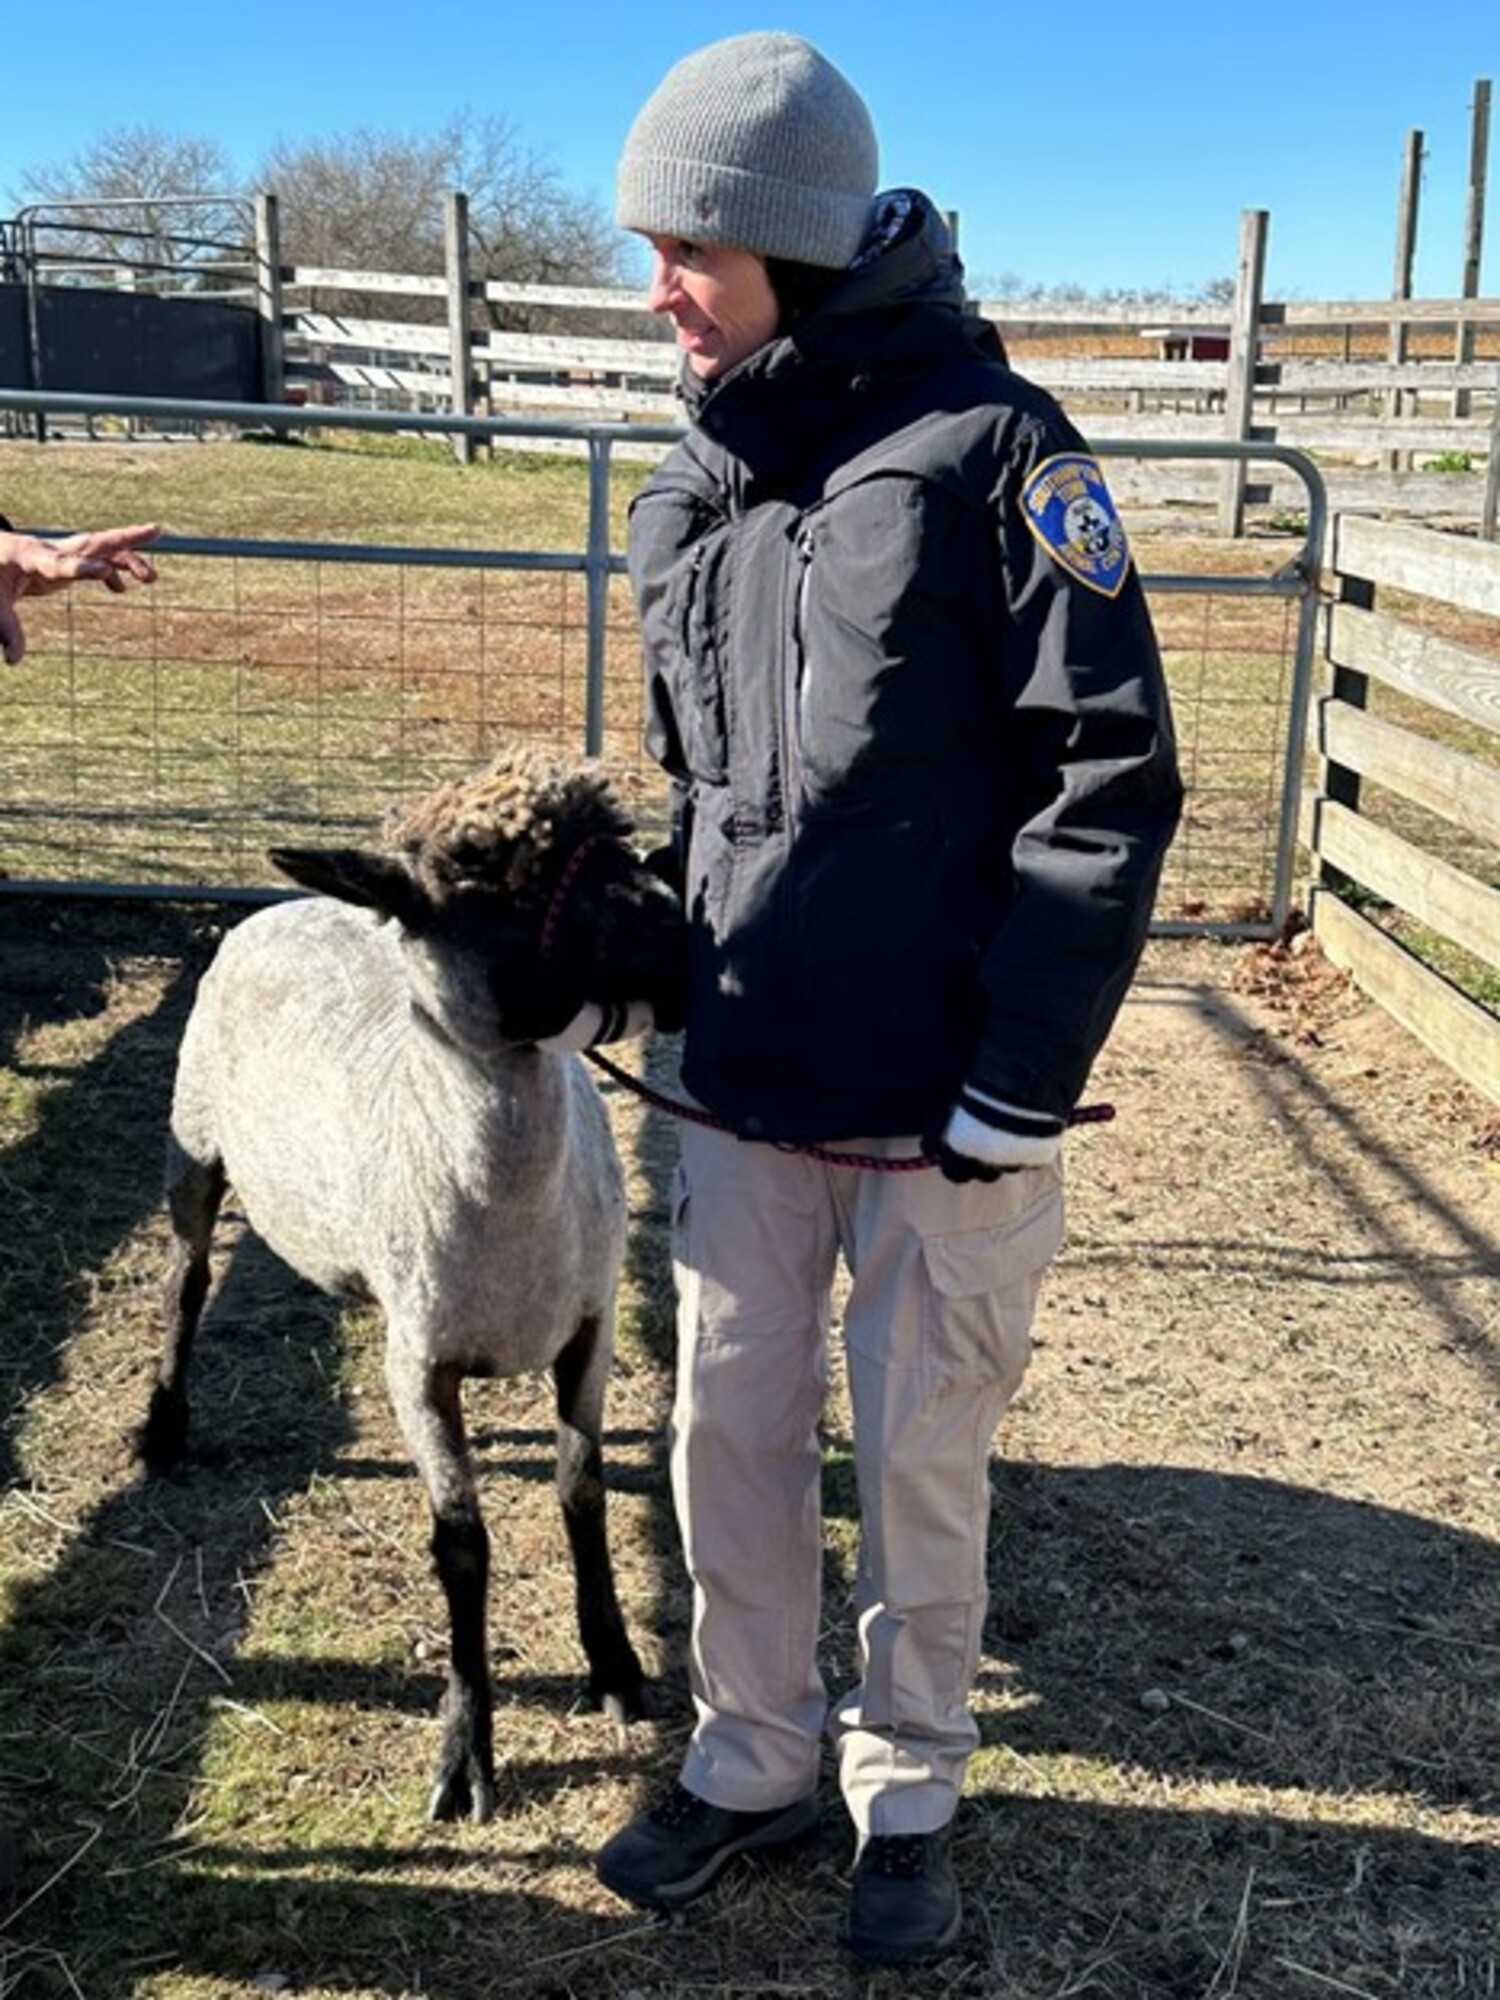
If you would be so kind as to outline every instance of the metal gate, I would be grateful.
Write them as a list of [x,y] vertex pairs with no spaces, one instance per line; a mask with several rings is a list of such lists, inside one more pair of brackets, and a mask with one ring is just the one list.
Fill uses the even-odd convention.
[[127,198],[33,203],[0,227],[0,384],[41,392],[249,400],[263,393],[264,376],[253,206],[234,197]]
[[142,393],[165,380],[192,396],[239,400],[256,395],[262,379],[261,320],[252,306],[222,300],[133,296],[103,290],[57,287],[42,289],[0,282],[0,382],[19,384],[43,380],[79,392]]
[[[0,891],[257,901],[275,892],[267,846],[360,838],[393,800],[482,762],[502,735],[520,734],[605,756],[648,830],[665,818],[665,786],[641,753],[642,706],[633,608],[609,534],[612,465],[621,455],[675,439],[675,427],[434,416],[0,391],[0,409],[130,421],[134,430],[213,424],[241,431],[427,433],[569,450],[587,459],[587,509],[579,547],[552,551],[175,535],[162,540],[158,585],[120,600],[74,590],[27,608],[27,663],[0,676]],[[1188,802],[1158,898],[1157,934],[1279,935],[1289,914],[1325,506],[1321,478],[1309,459],[1288,447],[1094,440],[1094,450],[1112,459],[1276,460],[1302,479],[1307,507],[1291,557],[1266,574],[1223,548],[1171,547],[1180,566],[1141,570],[1163,647],[1180,739]],[[24,492],[8,491],[4,502],[18,520],[27,513]],[[80,503],[72,526],[103,524]]]

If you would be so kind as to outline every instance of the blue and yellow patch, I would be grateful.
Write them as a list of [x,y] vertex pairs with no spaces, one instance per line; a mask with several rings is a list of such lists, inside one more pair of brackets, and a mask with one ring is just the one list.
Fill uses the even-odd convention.
[[1068,572],[1090,588],[1112,599],[1120,592],[1131,564],[1126,536],[1098,463],[1086,453],[1065,453],[1048,458],[1031,472],[1020,491],[1022,513],[1033,535]]

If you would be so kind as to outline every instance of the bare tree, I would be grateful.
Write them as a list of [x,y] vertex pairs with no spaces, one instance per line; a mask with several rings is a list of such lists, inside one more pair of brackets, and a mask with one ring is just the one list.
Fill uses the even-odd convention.
[[[280,198],[283,251],[289,263],[325,268],[435,274],[443,269],[443,201],[450,189],[468,195],[472,276],[518,282],[603,285],[621,282],[621,251],[610,220],[594,205],[564,190],[556,170],[526,148],[510,121],[455,119],[430,136],[364,129],[309,144],[282,144],[262,162],[258,180]],[[313,303],[324,310],[373,311],[385,319],[403,316],[399,299],[323,291]],[[491,325],[534,328],[543,322],[533,310],[491,305]],[[431,314],[413,301],[410,316]]]
[[102,278],[104,270],[127,271],[135,288],[159,290],[200,289],[222,283],[249,260],[249,213],[222,149],[209,137],[170,134],[153,127],[121,127],[107,131],[69,162],[28,170],[22,178],[26,212],[34,224],[38,248],[54,269],[71,266],[76,273]]

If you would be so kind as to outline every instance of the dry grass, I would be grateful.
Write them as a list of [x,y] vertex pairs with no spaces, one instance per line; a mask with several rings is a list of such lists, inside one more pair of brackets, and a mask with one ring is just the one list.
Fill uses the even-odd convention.
[[[0,1369],[10,1484],[0,1519],[0,1992],[202,2000],[233,1994],[532,1996],[970,1995],[1009,2000],[1298,2000],[1494,1996],[1497,1984],[1495,1786],[1500,1567],[1496,1562],[1494,1132],[1482,1109],[1308,952],[1157,946],[1093,1086],[1120,1115],[1073,1141],[1071,1239],[1045,1296],[1035,1362],[994,1464],[993,1610],[978,1700],[983,1739],[957,1839],[969,1904],[960,1949],[915,1979],[853,1970],[836,1947],[849,1847],[832,1794],[825,1837],[795,1865],[744,1863],[690,1919],[662,1926],[623,1910],[592,1879],[595,1845],[674,1764],[687,1724],[682,1655],[686,1611],[662,1467],[671,1344],[663,1221],[671,1133],[611,1092],[633,1196],[631,1275],[608,1440],[622,1597],[658,1692],[658,1718],[626,1737],[582,1707],[566,1560],[551,1493],[550,1398],[541,1381],[471,1389],[497,1568],[491,1626],[505,1763],[501,1815],[489,1829],[423,1826],[444,1632],[420,1498],[385,1405],[372,1317],[334,1311],[234,1233],[200,1355],[196,1459],[180,1482],[142,1483],[127,1443],[148,1391],[165,1242],[154,1199],[174,1040],[213,925],[193,909],[108,910],[0,904]],[[827,1671],[844,1674],[853,1541],[846,1406],[836,1394],[827,1421]]]
[[[529,453],[508,453],[462,468],[445,444],[320,432],[316,442],[120,442],[90,443],[0,441],[0,465],[9,515],[19,524],[92,525],[101,520],[161,519],[173,533],[223,536],[256,535],[451,547],[581,547],[587,500],[577,461]],[[642,470],[620,467],[620,509]]]
[[[281,839],[346,838],[392,801],[485,760],[503,733],[573,746],[583,742],[587,697],[587,603],[581,576],[241,555],[167,557],[155,587],[122,600],[80,590],[29,609],[27,663],[0,679],[0,731],[6,744],[0,868],[15,878],[245,887],[270,883],[263,849]],[[579,554],[586,542],[587,481],[581,464],[520,454],[462,469],[441,448],[364,439],[354,446],[195,445],[0,445],[0,491],[33,523],[157,517],[176,535]],[[658,814],[663,790],[640,775],[642,711],[638,647],[625,585],[610,594],[604,748]],[[640,467],[619,466],[613,489],[617,542]]]

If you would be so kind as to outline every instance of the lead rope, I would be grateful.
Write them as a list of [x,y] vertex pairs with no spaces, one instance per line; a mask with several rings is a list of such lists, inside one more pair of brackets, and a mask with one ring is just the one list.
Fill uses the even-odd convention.
[[[669,1116],[735,1136],[728,1125],[700,1107],[655,1089],[591,1047],[582,1052],[608,1077],[647,1104]],[[776,1149],[826,1164],[877,1172],[895,1173],[925,1170],[939,1165],[936,1156],[923,1151],[910,1155],[887,1156],[853,1152],[806,1142],[770,1142]],[[563,870],[544,915],[539,950],[544,961],[551,957],[564,905],[581,867],[594,847],[601,844],[598,836],[588,836],[576,847]],[[1114,1105],[1104,1103],[1076,1108],[1064,1122],[1069,1126],[1108,1122],[1115,1117]]]
[[[583,1051],[591,1063],[646,1104],[670,1116],[726,1133],[732,1133],[732,1128],[702,1108],[658,1090],[631,1074],[593,1048]],[[770,1142],[776,1150],[796,1154],[821,1163],[878,1172],[909,1172],[936,1167],[937,1157],[925,1152],[895,1156],[875,1155],[839,1150],[809,1142]],[[1070,1126],[1110,1122],[1115,1118],[1115,1107],[1107,1102],[1075,1108],[1065,1122]]]

